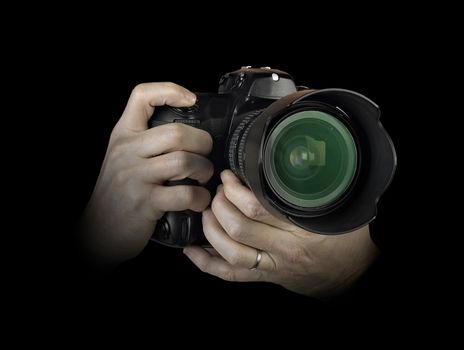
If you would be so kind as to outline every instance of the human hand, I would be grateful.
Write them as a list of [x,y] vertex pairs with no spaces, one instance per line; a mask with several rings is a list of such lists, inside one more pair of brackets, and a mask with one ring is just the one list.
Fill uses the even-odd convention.
[[98,263],[102,267],[114,265],[139,254],[148,242],[154,230],[157,220],[167,211],[177,211],[189,209],[200,212],[206,208],[210,202],[210,194],[206,189],[198,186],[162,186],[166,180],[179,180],[187,177],[197,180],[202,184],[206,183],[213,174],[213,164],[204,157],[210,153],[212,146],[212,138],[207,132],[178,123],[166,124],[148,130],[147,123],[155,107],[166,104],[177,107],[189,106],[195,103],[195,95],[179,85],[171,83],[150,83],[139,85],[134,89],[127,104],[126,108],[111,134],[108,149],[94,191],[83,216],[78,234],[87,258]]
[[[250,190],[242,184],[229,169],[221,174],[223,185],[219,186],[210,208],[203,213],[203,229],[206,237],[214,248],[186,247],[183,252],[203,271],[229,281],[266,281],[279,284],[292,291],[314,297],[327,298],[339,294],[350,287],[355,280],[360,277],[374,259],[378,251],[370,238],[368,225],[351,233],[333,236],[316,234],[275,218],[264,209]],[[259,251],[261,255],[261,260],[255,269],[249,269],[256,264]]]

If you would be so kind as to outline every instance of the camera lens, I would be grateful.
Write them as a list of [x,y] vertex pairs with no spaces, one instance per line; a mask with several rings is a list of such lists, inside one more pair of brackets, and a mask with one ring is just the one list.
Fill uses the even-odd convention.
[[327,206],[336,201],[346,192],[355,177],[357,166],[357,150],[355,141],[349,130],[341,120],[327,113],[316,110],[303,110],[290,115],[283,119],[271,130],[264,149],[264,165],[265,175],[273,191],[283,200],[291,205],[306,208],[315,208]]
[[396,154],[391,140],[379,120],[381,111],[376,104],[358,93],[341,89],[323,89],[319,90],[302,90],[279,99],[264,108],[243,117],[235,128],[227,147],[230,168],[249,187],[266,210],[281,220],[286,220],[309,231],[326,234],[338,234],[352,231],[368,223],[375,218],[377,210],[376,204],[392,179],[396,166]]

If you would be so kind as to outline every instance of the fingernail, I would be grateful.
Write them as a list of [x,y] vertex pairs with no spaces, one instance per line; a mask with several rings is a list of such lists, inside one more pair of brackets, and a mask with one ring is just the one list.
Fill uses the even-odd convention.
[[195,94],[190,92],[188,92],[187,97],[188,101],[193,104],[196,102],[197,98]]
[[190,257],[190,249],[189,248],[185,248],[184,247],[183,252],[186,256]]
[[218,185],[216,193],[221,192],[219,191],[223,190],[224,185],[223,184],[219,184],[221,185]]

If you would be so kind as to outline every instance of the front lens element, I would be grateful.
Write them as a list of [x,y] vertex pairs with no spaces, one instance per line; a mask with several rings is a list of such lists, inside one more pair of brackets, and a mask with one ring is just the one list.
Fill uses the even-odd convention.
[[289,116],[276,125],[268,138],[265,149],[265,168],[266,176],[272,188],[281,198],[294,205],[309,208],[315,208],[331,204],[343,195],[350,185],[356,173],[357,161],[357,153],[355,141],[347,127],[337,118],[327,113],[315,110],[299,111]]

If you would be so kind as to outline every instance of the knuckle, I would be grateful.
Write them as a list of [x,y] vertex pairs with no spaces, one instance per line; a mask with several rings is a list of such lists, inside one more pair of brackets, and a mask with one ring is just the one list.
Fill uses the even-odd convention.
[[236,280],[236,275],[233,269],[229,268],[222,270],[219,277],[222,279],[226,281],[233,282]]
[[120,140],[119,141],[113,142],[109,149],[108,154],[108,160],[113,163],[114,163],[124,158],[128,155],[129,151],[128,149],[129,147],[128,143]]
[[249,218],[255,220],[261,218],[263,213],[261,206],[257,203],[253,201],[250,201],[245,207],[245,215]]
[[131,93],[131,97],[136,100],[140,100],[141,99],[145,96],[146,92],[147,84],[141,83],[143,84],[139,84],[134,87]]
[[[267,281],[266,277],[266,274],[261,271],[258,270],[258,271],[255,278],[255,282],[265,282]],[[270,270],[273,271],[275,270]]]
[[110,145],[116,142],[122,138],[123,137],[123,133],[119,125],[120,124],[116,124],[112,131],[110,135]]
[[171,123],[166,126],[166,135],[170,144],[175,145],[181,144],[185,137],[185,131],[186,133],[185,127],[183,124],[179,123]]
[[236,221],[230,224],[228,232],[231,238],[238,241],[242,241],[246,233],[244,231],[244,225],[240,222],[242,221]]
[[136,211],[141,213],[147,206],[144,193],[138,190],[138,184],[134,182],[131,178],[130,178],[126,180],[127,186],[127,190],[125,195],[125,199],[128,203],[132,203],[132,206]]
[[123,170],[119,170],[114,176],[114,183],[119,187],[125,185],[131,178],[130,171],[127,169],[121,169]]
[[230,264],[236,266],[240,266],[244,264],[245,260],[244,254],[239,251],[234,251],[229,255],[228,260]]
[[306,251],[305,250],[302,246],[297,245],[294,245],[287,247],[286,252],[287,257],[287,261],[291,264],[298,264],[298,265],[306,262],[309,258]]
[[176,84],[172,82],[163,82],[162,85],[163,88],[171,90],[177,90],[179,89],[179,85]]

